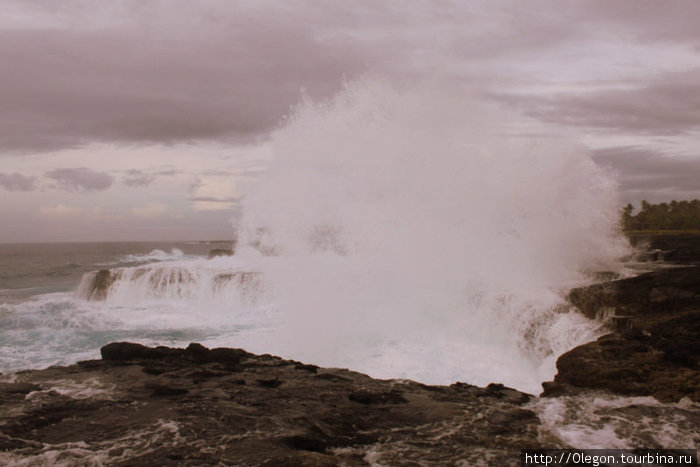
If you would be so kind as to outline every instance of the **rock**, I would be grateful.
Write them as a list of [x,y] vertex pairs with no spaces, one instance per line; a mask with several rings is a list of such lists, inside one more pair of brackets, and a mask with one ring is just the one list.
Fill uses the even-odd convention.
[[115,274],[108,269],[103,269],[98,271],[94,271],[86,274],[86,283],[82,292],[85,298],[89,300],[105,300],[107,297],[109,289],[116,279]]
[[[700,372],[698,359],[700,355],[700,266],[660,269],[635,277],[572,290],[569,295],[569,301],[590,318],[609,319],[615,332],[601,337],[597,340],[571,350],[560,356],[557,362],[557,373],[554,383],[543,383],[543,396],[550,397],[575,394],[583,390],[593,389],[631,396],[652,396],[664,401],[677,401],[685,397],[700,403]],[[680,245],[691,252],[700,252],[700,236],[681,237]],[[672,249],[667,237],[660,242],[665,249]],[[695,258],[691,253],[674,257]]]
[[210,259],[221,256],[231,256],[235,253],[233,249],[226,249],[216,248],[209,251],[208,258]]
[[209,356],[210,361],[233,365],[237,364],[244,358],[253,355],[241,349],[223,348],[215,348],[210,351]]
[[31,392],[36,391],[41,389],[42,387],[34,384],[26,383],[0,383],[0,392],[8,394],[18,394],[23,396]]
[[157,384],[153,384],[148,386],[152,391],[151,394],[152,397],[173,396],[178,396],[186,394],[189,392],[187,389],[183,388]]
[[[562,355],[557,362],[556,383],[563,383],[577,388],[604,389],[617,394],[632,396],[653,396],[663,401],[677,401],[685,397],[697,402],[700,401],[700,373],[697,368],[698,353],[678,349],[677,352],[663,348],[671,344],[661,335],[657,334],[657,340],[649,344],[641,344],[623,335],[611,334],[602,337],[596,341],[576,348]],[[555,393],[552,387],[544,386],[548,396],[569,394],[573,391],[560,390]],[[695,313],[692,320],[700,320],[700,314]],[[653,333],[659,332],[654,328]],[[672,322],[677,325],[681,323]]]
[[144,346],[140,344],[123,342],[109,344],[101,348],[101,355],[103,360],[110,361],[126,361],[144,359],[156,359],[171,356],[178,356],[183,354],[182,349],[172,349],[165,347],[160,347],[152,348]]
[[672,269],[663,269],[647,273],[636,277],[593,285],[586,287],[572,289],[568,295],[568,300],[590,319],[602,319],[607,309],[608,314],[634,316],[645,314],[659,314],[667,310],[674,310],[690,307],[700,307],[700,266]]
[[271,378],[273,379],[258,379],[257,382],[258,386],[262,387],[271,388],[276,388],[284,382],[276,378]]
[[348,395],[348,399],[352,401],[367,405],[372,404],[390,404],[407,403],[408,401],[398,391],[374,393],[366,391],[357,391]]
[[[55,458],[68,465],[85,463],[94,458],[108,465],[267,465],[272,466],[367,465],[369,456],[376,465],[414,465],[418,459],[429,465],[475,464],[486,458],[504,466],[518,466],[520,448],[540,447],[537,434],[540,421],[524,404],[533,397],[496,384],[483,389],[472,385],[430,386],[408,381],[378,380],[349,370],[321,368],[268,355],[254,355],[239,349],[209,349],[196,343],[179,350],[121,342],[102,347],[103,360],[18,374],[15,383],[0,385],[0,424],[2,428],[0,462],[15,463],[28,462],[50,464]],[[64,388],[60,394],[51,390],[57,384]]]
[[645,249],[642,252],[642,259],[646,255],[648,260],[661,260],[672,263],[689,264],[700,264],[700,235],[691,233],[669,234],[659,234],[653,235],[641,233],[630,235],[630,241],[633,246]]

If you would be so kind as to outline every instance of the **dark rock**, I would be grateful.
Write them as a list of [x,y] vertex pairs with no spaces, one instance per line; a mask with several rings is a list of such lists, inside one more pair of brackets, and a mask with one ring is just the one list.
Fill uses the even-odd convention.
[[477,397],[491,397],[499,399],[506,400],[511,403],[518,405],[524,404],[532,400],[532,396],[510,388],[505,387],[503,384],[490,383],[485,389],[478,389],[477,393]]
[[610,315],[622,315],[634,318],[641,314],[654,314],[661,313],[665,310],[692,307],[700,307],[700,267],[689,267],[683,268],[658,270],[635,277],[571,290],[567,299],[585,315],[592,319],[604,319],[606,312]]
[[151,395],[152,397],[171,396],[177,396],[186,394],[189,392],[187,389],[176,387],[156,384],[152,384],[147,387],[152,390]]
[[321,374],[316,374],[314,377],[319,380],[337,381],[344,382],[350,382],[351,380],[347,378],[334,373],[319,373]]
[[[95,452],[104,464],[131,465],[367,465],[367,455],[380,465],[413,465],[420,461],[428,465],[472,464],[487,456],[499,465],[516,466],[523,447],[539,447],[537,417],[520,406],[522,401],[531,397],[498,384],[483,388],[465,384],[439,387],[404,381],[383,381],[343,369],[325,369],[268,355],[257,356],[238,349],[210,349],[195,343],[184,349],[152,348],[123,342],[106,345],[102,350],[105,360],[99,365],[79,365],[20,373],[13,385],[1,385],[0,446],[14,459],[42,463],[46,452],[60,456],[61,463],[79,465]],[[85,388],[88,398],[58,394],[41,388],[58,380],[72,388]],[[30,391],[36,391],[31,398],[23,397]],[[79,451],[72,447],[81,442]]]
[[202,345],[198,343],[190,343],[185,350],[186,355],[191,358],[197,361],[208,361],[210,354],[210,350]]
[[[674,401],[687,397],[695,401],[700,401],[700,373],[697,368],[698,354],[692,346],[685,348],[668,336],[664,336],[658,327],[651,327],[651,334],[656,338],[646,345],[635,344],[633,340],[623,335],[609,335],[601,337],[596,341],[576,348],[562,355],[557,362],[557,374],[554,381],[580,388],[603,389],[619,394],[642,396],[651,395],[661,400]],[[671,320],[667,325],[681,326],[681,320]],[[692,314],[694,320],[700,319],[700,310]]]
[[407,403],[408,401],[402,396],[400,392],[394,391],[388,392],[374,393],[366,391],[357,391],[348,395],[349,400],[363,404],[392,404]]
[[[543,396],[551,397],[574,394],[583,390],[604,390],[623,395],[652,396],[665,401],[677,401],[684,397],[700,402],[700,372],[698,359],[700,355],[700,265],[678,268],[663,268],[631,278],[575,289],[570,292],[569,300],[589,318],[608,319],[615,334],[606,335],[593,342],[578,347],[560,356],[557,362],[557,373],[554,383],[543,383]],[[653,247],[664,250],[665,257],[690,262],[700,260],[700,235],[675,236],[645,237]]]
[[241,349],[225,348],[215,348],[210,351],[210,360],[216,362],[232,365],[236,365],[240,363],[242,359],[253,355]]
[[571,394],[571,387],[563,383],[555,382],[542,382],[543,390],[539,397],[557,397]]
[[256,381],[258,386],[262,387],[271,388],[276,388],[282,384],[283,382],[278,379],[275,378],[271,379],[259,379]]
[[216,248],[209,251],[208,258],[210,259],[221,256],[230,256],[234,254],[234,251],[231,249],[226,249]]
[[0,393],[15,394],[19,394],[24,395],[30,392],[41,390],[41,386],[35,384],[25,383],[0,383]]
[[308,371],[312,373],[317,373],[318,371],[318,366],[314,365],[302,364],[297,364],[296,366],[295,364],[295,369]]
[[103,269],[95,272],[89,273],[88,280],[85,291],[87,300],[103,300],[107,297],[109,289],[116,279],[115,274],[108,269]]
[[101,348],[101,355],[103,360],[110,361],[125,361],[143,359],[157,359],[172,356],[178,356],[183,354],[182,349],[174,349],[163,347],[150,348],[140,344],[124,342],[111,343]]
[[295,435],[282,438],[280,441],[291,448],[297,450],[303,450],[319,452],[324,452],[328,446],[328,443],[323,439],[306,436]]
[[643,250],[641,254],[642,259],[657,260],[662,260],[666,262],[685,264],[700,264],[700,235],[688,233],[674,234],[661,234],[653,235],[641,233],[642,234],[632,234],[629,236],[631,244]]

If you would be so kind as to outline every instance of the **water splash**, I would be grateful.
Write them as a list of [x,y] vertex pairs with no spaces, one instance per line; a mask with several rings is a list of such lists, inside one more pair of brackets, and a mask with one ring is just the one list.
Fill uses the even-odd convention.
[[396,88],[379,79],[364,79],[348,84],[335,98],[325,102],[304,101],[273,136],[274,161],[268,177],[244,200],[244,214],[239,233],[244,245],[239,253],[264,272],[283,308],[284,346],[297,357],[324,364],[345,365],[379,376],[409,377],[432,383],[450,383],[457,379],[479,384],[497,381],[537,393],[541,381],[553,376],[556,355],[597,335],[597,325],[563,309],[560,291],[581,280],[582,271],[610,268],[626,247],[617,234],[617,197],[615,181],[595,164],[583,148],[561,141],[535,141],[505,136],[504,117],[476,102],[470,93],[434,83]]

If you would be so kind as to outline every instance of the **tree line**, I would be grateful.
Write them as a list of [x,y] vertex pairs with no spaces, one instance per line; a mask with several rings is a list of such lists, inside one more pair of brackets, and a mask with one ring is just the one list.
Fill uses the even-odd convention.
[[629,204],[623,208],[621,222],[624,230],[700,230],[700,200],[695,199],[691,201],[673,201],[666,203],[653,204],[643,200],[641,203],[641,209],[636,213],[633,205]]

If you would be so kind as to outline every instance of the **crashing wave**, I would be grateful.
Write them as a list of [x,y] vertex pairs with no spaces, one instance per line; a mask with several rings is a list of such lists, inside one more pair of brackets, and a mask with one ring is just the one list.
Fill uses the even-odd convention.
[[264,286],[260,273],[253,271],[228,271],[215,268],[193,267],[195,263],[155,264],[140,267],[104,269],[87,273],[83,277],[75,293],[76,298],[92,301],[105,301],[116,304],[124,304],[147,300],[170,299],[195,299],[206,297],[237,295],[243,302],[254,303],[264,293]]

